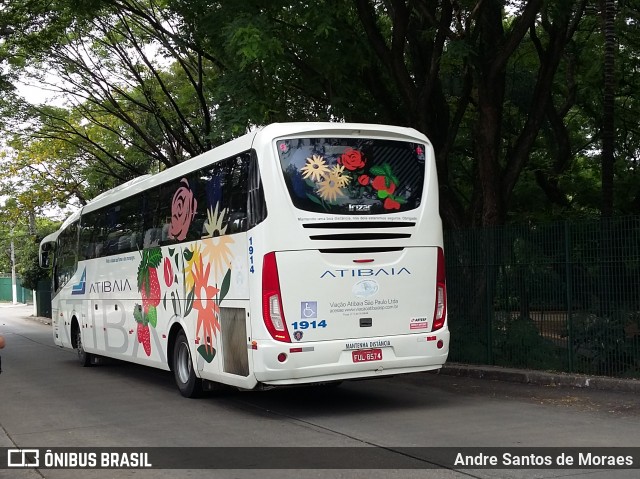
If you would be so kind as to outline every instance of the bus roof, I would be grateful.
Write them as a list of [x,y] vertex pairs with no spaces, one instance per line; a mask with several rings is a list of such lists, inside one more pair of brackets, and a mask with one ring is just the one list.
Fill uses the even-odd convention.
[[268,138],[273,138],[304,133],[312,135],[318,134],[327,135],[335,134],[342,135],[346,133],[350,135],[365,135],[370,132],[378,134],[385,133],[392,137],[405,138],[419,138],[429,143],[425,135],[412,128],[395,126],[380,124],[358,123],[318,122],[292,122],[288,123],[273,123],[262,128],[257,132],[257,136],[265,136]]
[[58,230],[44,237],[40,242],[40,244],[54,242],[56,242],[59,235],[62,229],[58,229]]

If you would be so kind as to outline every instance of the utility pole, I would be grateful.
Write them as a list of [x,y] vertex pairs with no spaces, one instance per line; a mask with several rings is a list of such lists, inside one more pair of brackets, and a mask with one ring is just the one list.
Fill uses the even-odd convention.
[[11,236],[10,251],[11,259],[12,281],[12,293],[13,305],[17,304],[17,282],[16,278],[15,259],[15,251],[13,235],[13,229],[11,232]]
[[[31,238],[35,238],[36,231],[35,213],[32,208],[29,212],[29,234]],[[37,294],[35,288],[32,292],[33,312],[33,316],[36,317],[38,316],[37,299]]]

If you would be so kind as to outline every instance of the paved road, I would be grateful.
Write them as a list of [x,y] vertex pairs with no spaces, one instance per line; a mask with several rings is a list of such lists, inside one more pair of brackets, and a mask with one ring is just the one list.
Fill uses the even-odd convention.
[[[114,361],[95,368],[80,368],[73,352],[54,347],[49,326],[30,319],[31,307],[0,307],[0,331],[6,335],[7,346],[2,352],[4,372],[0,376],[0,447],[166,447],[216,446],[353,447],[376,446],[394,450],[401,447],[573,447],[640,446],[640,402],[636,394],[605,391],[544,387],[431,374],[413,375],[384,380],[344,383],[339,389],[290,389],[261,392],[226,391],[195,401],[180,397],[169,373]],[[0,470],[0,477],[21,479],[96,478],[255,477],[276,478],[325,477],[346,478],[395,477],[482,478],[523,477],[636,478],[639,470],[596,471],[592,470],[461,470],[429,469],[401,470],[375,469],[367,470],[181,470],[132,471],[128,470]]]

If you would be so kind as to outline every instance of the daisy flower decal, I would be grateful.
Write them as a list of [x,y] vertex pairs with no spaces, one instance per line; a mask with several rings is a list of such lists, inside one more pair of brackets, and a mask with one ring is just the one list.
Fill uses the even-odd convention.
[[187,290],[192,290],[194,286],[195,282],[194,275],[194,269],[200,258],[201,253],[200,249],[200,245],[194,244],[192,250],[185,248],[183,255],[185,262],[183,271],[185,275],[185,286]]
[[223,209],[218,213],[219,204],[216,204],[215,209],[211,208],[207,211],[207,219],[204,225],[206,233],[203,237],[202,245],[203,243],[202,256],[208,256],[210,262],[215,265],[215,277],[219,276],[229,265],[233,257],[232,253],[229,246],[235,242],[230,236],[226,236],[227,225],[223,226],[227,209]]
[[334,173],[330,173],[327,178],[326,178],[318,184],[318,195],[326,201],[333,202],[337,199],[338,196],[345,196],[341,188],[341,184],[344,178],[345,177],[340,177]]
[[318,155],[312,155],[312,158],[307,158],[307,162],[305,166],[301,170],[304,179],[310,179],[315,182],[321,181],[325,175],[327,175],[330,171],[330,170],[325,161],[324,158]]
[[339,165],[334,165],[331,170],[330,176],[334,178],[339,187],[343,187],[347,186],[351,180],[351,176],[345,176],[344,171],[345,166]]

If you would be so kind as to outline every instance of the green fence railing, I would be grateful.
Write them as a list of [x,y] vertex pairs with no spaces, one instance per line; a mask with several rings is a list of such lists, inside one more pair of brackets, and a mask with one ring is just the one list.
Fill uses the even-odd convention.
[[[0,274],[0,301],[6,302],[7,301],[13,301],[13,292],[12,279],[10,275]],[[28,303],[33,301],[32,291],[22,287],[20,278],[16,278],[16,301],[20,303]]]
[[479,230],[445,231],[449,325],[452,334],[450,361],[541,369],[621,377],[640,377],[640,217],[509,226]]

